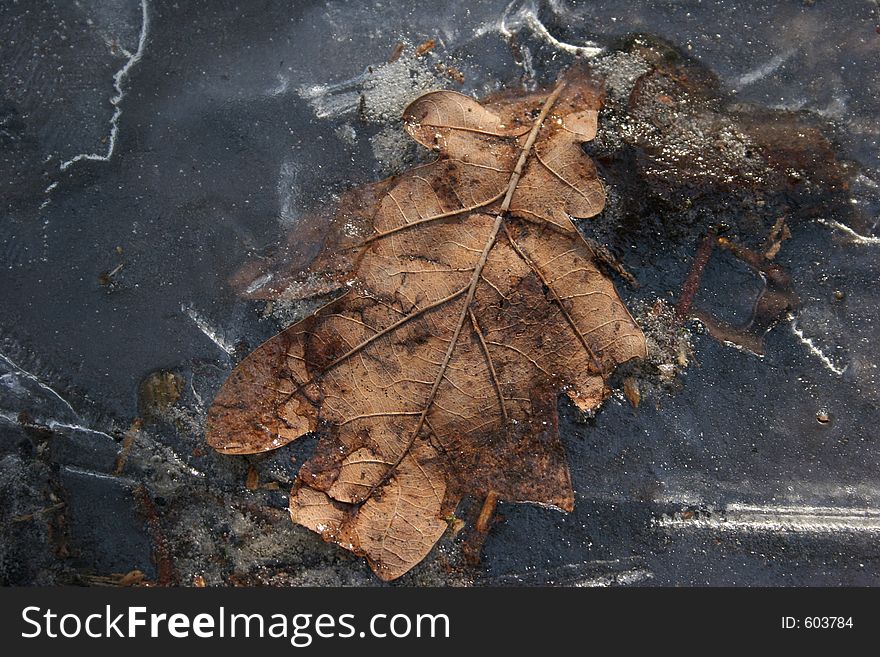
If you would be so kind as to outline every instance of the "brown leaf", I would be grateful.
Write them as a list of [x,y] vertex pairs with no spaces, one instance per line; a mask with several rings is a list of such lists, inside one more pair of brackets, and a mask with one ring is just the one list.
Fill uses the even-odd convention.
[[376,200],[367,235],[353,248],[337,239],[336,255],[346,251],[353,268],[349,293],[263,344],[237,367],[216,397],[208,418],[207,439],[216,450],[234,455],[272,450],[310,431],[322,433],[315,455],[301,468],[289,502],[292,520],[365,557],[383,580],[397,578],[425,557],[447,527],[447,519],[464,494],[573,509],[573,491],[557,426],[556,397],[564,391],[582,411],[595,409],[608,394],[607,376],[621,362],[645,355],[645,340],[570,219],[594,217],[604,206],[604,187],[580,144],[594,138],[601,93],[587,78],[573,76],[549,94],[504,95],[484,104],[452,91],[431,92],[414,101],[403,114],[406,130],[415,140],[439,154],[435,161],[373,188]]

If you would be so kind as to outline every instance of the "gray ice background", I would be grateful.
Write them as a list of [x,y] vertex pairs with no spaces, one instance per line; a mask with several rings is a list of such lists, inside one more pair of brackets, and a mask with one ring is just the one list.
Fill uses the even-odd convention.
[[[296,316],[270,317],[231,294],[226,280],[242,263],[297,229],[305,214],[348,187],[393,172],[414,157],[393,123],[404,104],[425,89],[457,86],[429,65],[449,58],[465,74],[464,92],[478,95],[513,86],[528,88],[576,58],[595,56],[615,38],[638,30],[665,38],[707,66],[746,103],[817,112],[844,134],[843,155],[861,165],[851,201],[869,218],[866,234],[853,232],[832,215],[812,222],[787,242],[782,255],[804,304],[796,319],[771,331],[763,359],[694,335],[695,360],[678,391],[645,401],[637,410],[617,395],[588,423],[562,404],[562,426],[578,502],[571,515],[528,505],[502,505],[478,569],[459,569],[449,540],[401,583],[741,585],[880,584],[880,472],[877,314],[880,97],[880,12],[875,2],[598,1],[594,2],[334,2],[252,3],[83,0],[76,3],[3,3],[0,7],[0,272],[0,583],[61,583],[138,569],[155,578],[154,537],[132,493],[142,483],[155,499],[180,582],[225,583],[231,575],[284,584],[376,584],[364,563],[289,523],[283,512],[286,488],[312,444],[291,446],[251,463],[281,490],[243,491],[247,460],[218,457],[200,447],[205,407],[235,361]],[[138,413],[138,384],[156,370],[175,370],[186,384],[172,416],[139,431],[125,473],[113,474],[123,437]],[[431,37],[439,43],[421,68],[408,57],[386,64],[397,41],[413,46]],[[747,271],[721,295],[747,307],[755,286]],[[65,554],[42,518],[61,509],[65,518]],[[38,439],[22,425],[22,412],[52,435]],[[674,300],[677,290],[647,286],[654,296]],[[98,277],[121,266],[108,287]]]

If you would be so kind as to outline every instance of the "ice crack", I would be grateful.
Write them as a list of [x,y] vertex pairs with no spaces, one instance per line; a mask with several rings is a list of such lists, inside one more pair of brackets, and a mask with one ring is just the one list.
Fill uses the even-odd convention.
[[123,48],[121,51],[128,59],[125,64],[113,77],[114,83],[115,95],[110,99],[110,103],[115,107],[110,120],[110,131],[106,153],[84,153],[76,155],[60,164],[60,170],[64,171],[77,162],[82,160],[103,161],[109,161],[114,153],[117,139],[119,118],[122,114],[121,102],[125,96],[123,85],[131,70],[141,59],[144,53],[149,31],[149,16],[147,0],[141,0],[142,18],[142,25],[137,48],[133,54]]

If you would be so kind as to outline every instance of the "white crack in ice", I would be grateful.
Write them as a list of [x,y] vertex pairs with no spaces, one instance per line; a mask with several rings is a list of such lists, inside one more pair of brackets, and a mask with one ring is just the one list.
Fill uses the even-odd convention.
[[801,343],[805,345],[810,353],[820,360],[824,366],[835,374],[841,376],[847,370],[848,365],[841,368],[834,363],[829,357],[825,355],[819,347],[815,344],[811,338],[807,337],[797,324],[796,318],[792,317],[790,326],[793,333]]
[[838,221],[831,221],[823,219],[818,219],[817,222],[823,225],[839,231],[850,237],[853,244],[864,245],[876,245],[880,244],[880,238],[873,236],[865,236],[858,233],[851,228]]
[[182,305],[181,310],[194,322],[198,329],[212,341],[217,346],[228,355],[234,354],[234,347],[223,337],[219,331],[210,325],[206,319],[191,306],[186,305]]
[[653,521],[656,525],[671,529],[699,529],[724,530],[736,532],[793,532],[809,534],[825,534],[833,532],[862,533],[875,534],[880,533],[880,511],[868,508],[797,505],[790,506],[739,504],[733,503],[726,506],[721,514],[687,520],[677,517],[666,517]]
[[[474,31],[475,37],[492,32],[498,32],[508,39],[525,27],[531,30],[534,35],[556,49],[579,57],[592,58],[604,52],[604,48],[593,42],[587,42],[582,45],[572,44],[562,41],[555,37],[539,19],[536,4],[530,1],[524,3],[516,0],[507,6],[498,21],[484,25]],[[559,14],[559,7],[552,3],[551,8]]]
[[[10,372],[0,377],[0,381],[16,393],[27,392],[15,379],[15,377],[28,380],[49,396],[59,401],[70,413],[74,422],[52,418],[32,417],[33,422],[53,430],[64,429],[84,432],[102,436],[111,440],[115,440],[112,436],[105,432],[80,424],[82,418],[69,402],[50,386],[44,383],[36,376],[21,367],[4,354],[0,353],[0,359],[10,368]],[[0,419],[14,425],[21,425],[17,412],[0,411]],[[6,380],[7,375],[13,377]]]
[[[433,69],[418,58],[404,57],[395,61],[370,66],[361,74],[337,83],[302,84],[297,89],[298,95],[308,102],[319,119],[331,119],[353,114],[364,108],[368,120],[385,119],[397,116],[406,104],[420,94],[443,86]],[[564,42],[554,36],[540,20],[535,3],[516,0],[509,4],[497,19],[474,28],[469,38],[448,44],[450,48],[461,45],[486,34],[497,33],[508,39],[523,30],[529,30],[539,39],[559,51],[583,58],[592,58],[604,52],[604,48],[589,40],[581,45]],[[523,60],[521,64],[529,77],[534,77],[531,52],[527,46],[522,46]],[[269,93],[274,94],[287,92],[287,84],[279,77],[279,85]],[[558,14],[565,13],[557,3],[552,3],[550,8]]]
[[4,354],[0,353],[0,359],[8,365],[15,374],[27,379],[37,385],[39,388],[58,400],[73,414],[73,416],[79,418],[79,415],[68,401],[48,385],[44,384],[40,379],[33,374],[25,370]]
[[76,155],[60,164],[60,170],[64,171],[77,162],[82,160],[103,161],[109,161],[114,153],[117,139],[119,118],[122,114],[121,103],[126,94],[123,85],[131,70],[141,59],[144,53],[150,26],[147,0],[141,0],[142,18],[142,24],[137,50],[133,54],[124,49],[119,49],[128,58],[125,64],[113,77],[115,95],[109,99],[114,108],[110,121],[110,131],[105,154],[95,153],[84,153]]
[[50,204],[51,200],[51,192],[58,186],[58,182],[56,181],[47,186],[43,194],[47,197],[39,207],[40,211],[43,209]]

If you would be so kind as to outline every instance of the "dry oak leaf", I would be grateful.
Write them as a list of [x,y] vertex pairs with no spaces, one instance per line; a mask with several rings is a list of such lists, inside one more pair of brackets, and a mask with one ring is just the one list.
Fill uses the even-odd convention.
[[291,519],[366,559],[379,577],[388,580],[401,576],[426,556],[447,527],[445,519],[464,495],[545,504],[571,511],[575,499],[557,425],[556,395],[564,391],[582,411],[595,409],[609,393],[607,377],[619,363],[645,355],[645,339],[570,219],[593,217],[604,207],[604,188],[581,145],[595,136],[601,91],[582,75],[560,83],[551,93],[500,97],[484,105],[459,93],[443,91],[424,94],[404,111],[405,129],[415,140],[439,154],[435,162],[410,170],[390,182],[372,217],[371,234],[356,247],[350,291],[314,314],[270,339],[239,364],[217,395],[208,417],[207,439],[214,448],[227,454],[249,454],[273,449],[312,431],[322,434],[313,457],[302,466],[290,498]]

